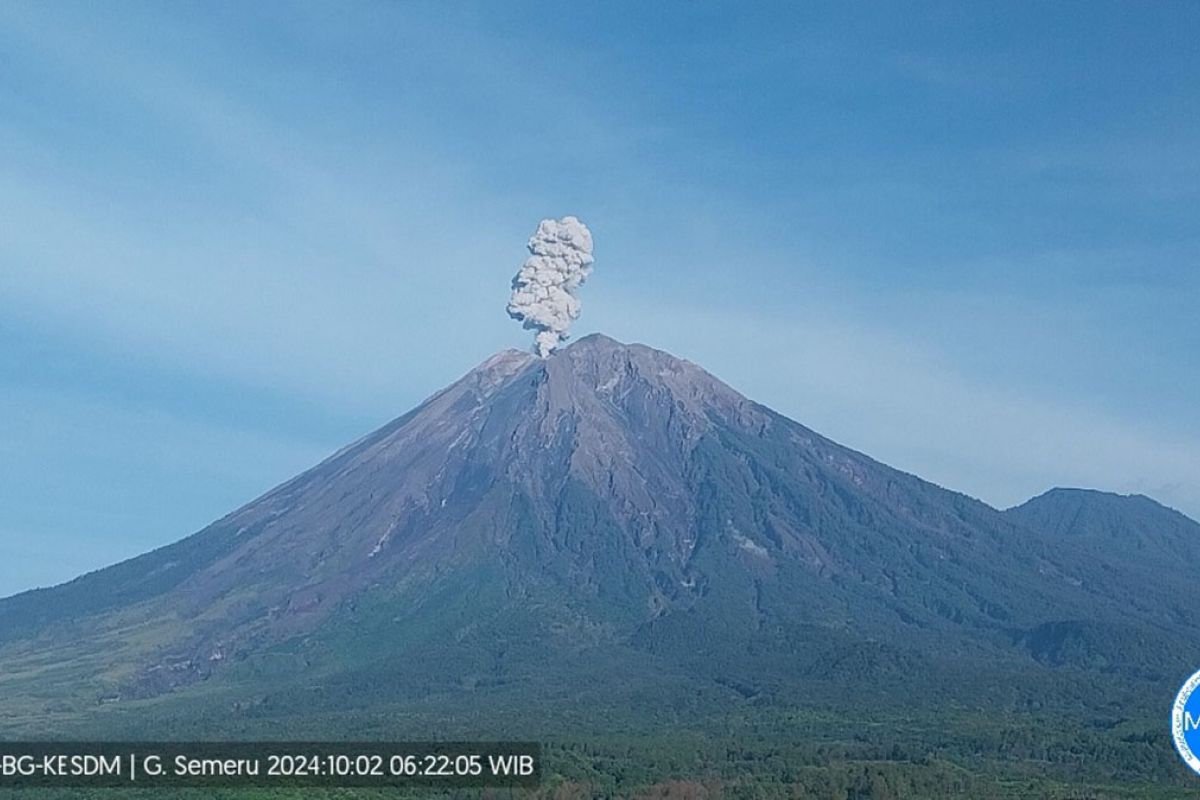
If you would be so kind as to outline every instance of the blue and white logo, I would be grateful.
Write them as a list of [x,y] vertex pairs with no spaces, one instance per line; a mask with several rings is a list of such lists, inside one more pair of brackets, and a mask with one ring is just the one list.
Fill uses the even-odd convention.
[[1187,680],[1178,693],[1172,710],[1172,734],[1175,746],[1181,757],[1192,770],[1200,774],[1200,690],[1200,670]]

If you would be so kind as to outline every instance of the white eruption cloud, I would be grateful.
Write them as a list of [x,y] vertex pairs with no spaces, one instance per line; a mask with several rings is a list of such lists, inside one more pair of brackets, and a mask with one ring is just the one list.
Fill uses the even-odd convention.
[[527,245],[531,254],[513,279],[513,290],[507,309],[510,317],[523,322],[524,328],[536,331],[534,349],[540,357],[546,357],[568,336],[571,324],[579,317],[581,306],[577,291],[592,271],[592,239],[589,229],[574,216],[567,216],[559,220],[543,219]]

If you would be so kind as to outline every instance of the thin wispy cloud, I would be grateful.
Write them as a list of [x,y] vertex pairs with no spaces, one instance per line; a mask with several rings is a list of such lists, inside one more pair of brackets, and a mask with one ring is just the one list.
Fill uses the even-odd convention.
[[[187,525],[152,516],[162,544],[231,509],[230,486],[248,494],[289,477],[298,453],[327,452],[405,410],[499,348],[527,344],[502,311],[531,226],[543,218],[577,214],[596,234],[597,277],[589,283],[584,327],[676,351],[811,427],[879,458],[1002,506],[1064,482],[1148,494],[1200,515],[1200,424],[1189,400],[1200,389],[1197,263],[1200,252],[1195,152],[1200,152],[1195,48],[1148,12],[1061,45],[1081,23],[1048,8],[1045,30],[997,16],[928,13],[928,27],[899,38],[896,17],[848,20],[841,9],[750,8],[733,29],[709,11],[580,9],[554,37],[528,22],[546,9],[406,4],[202,9],[127,5],[116,15],[85,5],[9,4],[0,13],[0,380],[16,420],[52,406],[69,430],[88,415],[164,414],[179,423],[149,428],[181,447],[210,435],[219,447],[190,447],[201,475],[237,474],[236,481],[194,480]],[[154,463],[133,422],[89,428],[95,449],[129,452],[128,469],[71,472],[65,479],[144,499],[195,477],[187,463]],[[40,420],[6,431],[33,471],[54,472],[67,445]],[[126,537],[127,511],[98,526],[96,505],[63,510],[54,530],[112,538],[121,554],[148,542]],[[0,537],[39,534],[14,494]],[[1114,46],[1138,54],[1136,75],[1125,75],[1108,56]],[[73,363],[92,377],[71,381]]]
[[[1137,420],[1107,411],[1087,397],[1073,398],[1025,387],[1006,386],[994,377],[965,374],[942,354],[917,340],[876,328],[863,321],[839,319],[811,303],[797,305],[795,317],[731,314],[704,308],[653,314],[648,306],[627,310],[620,317],[605,313],[601,323],[610,331],[646,330],[647,338],[701,362],[746,394],[840,442],[947,487],[966,492],[1004,509],[1055,486],[1098,487],[1124,493],[1147,493],[1190,514],[1200,515],[1200,428],[1181,428],[1151,416]],[[729,336],[728,331],[754,329],[756,338]],[[765,371],[758,366],[765,361],[778,367]]]

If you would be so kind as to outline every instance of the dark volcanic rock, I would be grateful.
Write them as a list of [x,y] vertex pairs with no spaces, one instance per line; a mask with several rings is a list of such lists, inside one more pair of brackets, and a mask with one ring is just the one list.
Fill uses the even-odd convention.
[[[1006,514],[851,451],[743,397],[695,365],[641,345],[624,345],[597,334],[544,360],[516,351],[501,352],[409,413],[182,542],[58,587],[0,600],[0,668],[50,658],[49,680],[67,667],[105,678],[96,690],[146,696],[204,678],[289,680],[288,674],[317,670],[334,682],[396,696],[442,687],[478,689],[559,678],[618,681],[646,669],[650,682],[710,681],[745,699],[811,682],[855,683],[922,673],[938,664],[1009,664],[1016,668],[1146,669],[1137,653],[1197,632],[1198,620],[1180,601],[1178,587],[1197,557],[1195,522],[1138,501],[1137,525],[1103,503],[1049,495]],[[1179,552],[1169,578],[1150,574]],[[9,692],[28,692],[30,684],[10,684]]]

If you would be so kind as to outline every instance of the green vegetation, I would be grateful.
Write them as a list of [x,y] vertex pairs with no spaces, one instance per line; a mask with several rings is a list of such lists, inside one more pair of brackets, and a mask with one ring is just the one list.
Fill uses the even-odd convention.
[[[700,713],[679,697],[650,702],[637,712],[628,701],[607,705],[590,702],[556,710],[519,690],[493,695],[489,710],[447,697],[398,707],[381,704],[369,711],[311,710],[307,712],[226,714],[224,693],[212,692],[165,716],[161,704],[123,712],[124,738],[149,730],[169,739],[195,738],[200,727],[217,726],[222,736],[250,739],[283,737],[305,739],[523,738],[533,731],[542,731],[545,781],[538,791],[424,791],[404,793],[357,790],[228,791],[104,790],[46,790],[12,793],[14,800],[181,798],[368,800],[385,797],[566,799],[571,798],[891,798],[1174,798],[1195,797],[1199,780],[1177,760],[1162,718],[1128,719],[1085,713],[992,712],[956,706],[930,707],[931,694],[887,707],[864,704],[849,711],[814,708],[784,709],[731,699],[703,698],[696,706],[725,705],[720,713]],[[75,729],[78,736],[98,735],[95,719]]]
[[[591,337],[557,357],[510,373],[470,375],[413,412],[187,540],[60,587],[0,601],[0,738],[149,739],[537,740],[546,743],[547,783],[530,798],[1018,798],[1185,797],[1200,787],[1173,753],[1164,718],[1178,684],[1200,664],[1200,617],[1186,603],[1200,556],[1200,525],[1144,499],[1058,491],[1006,513],[881,465],[746,400],[695,368],[658,352]],[[302,797],[369,798],[396,794],[310,791]],[[220,794],[236,799],[296,796],[261,791]],[[33,800],[89,794],[40,792]]]
[[1074,798],[1194,798],[1197,781],[1175,759],[1164,734],[1130,723],[1082,729],[1075,720],[1017,717],[1000,722],[978,713],[910,719],[880,719],[864,724],[824,712],[744,712],[668,730],[582,735],[550,740],[545,749],[546,780],[538,790],[471,790],[400,792],[361,790],[254,790],[204,791],[44,790],[13,793],[14,800],[107,800],[216,797],[231,800],[302,798],[309,800],[372,800],[376,798],[527,798],[531,800],[565,800],[569,798],[834,798],[840,800],[900,800],[904,798]]

